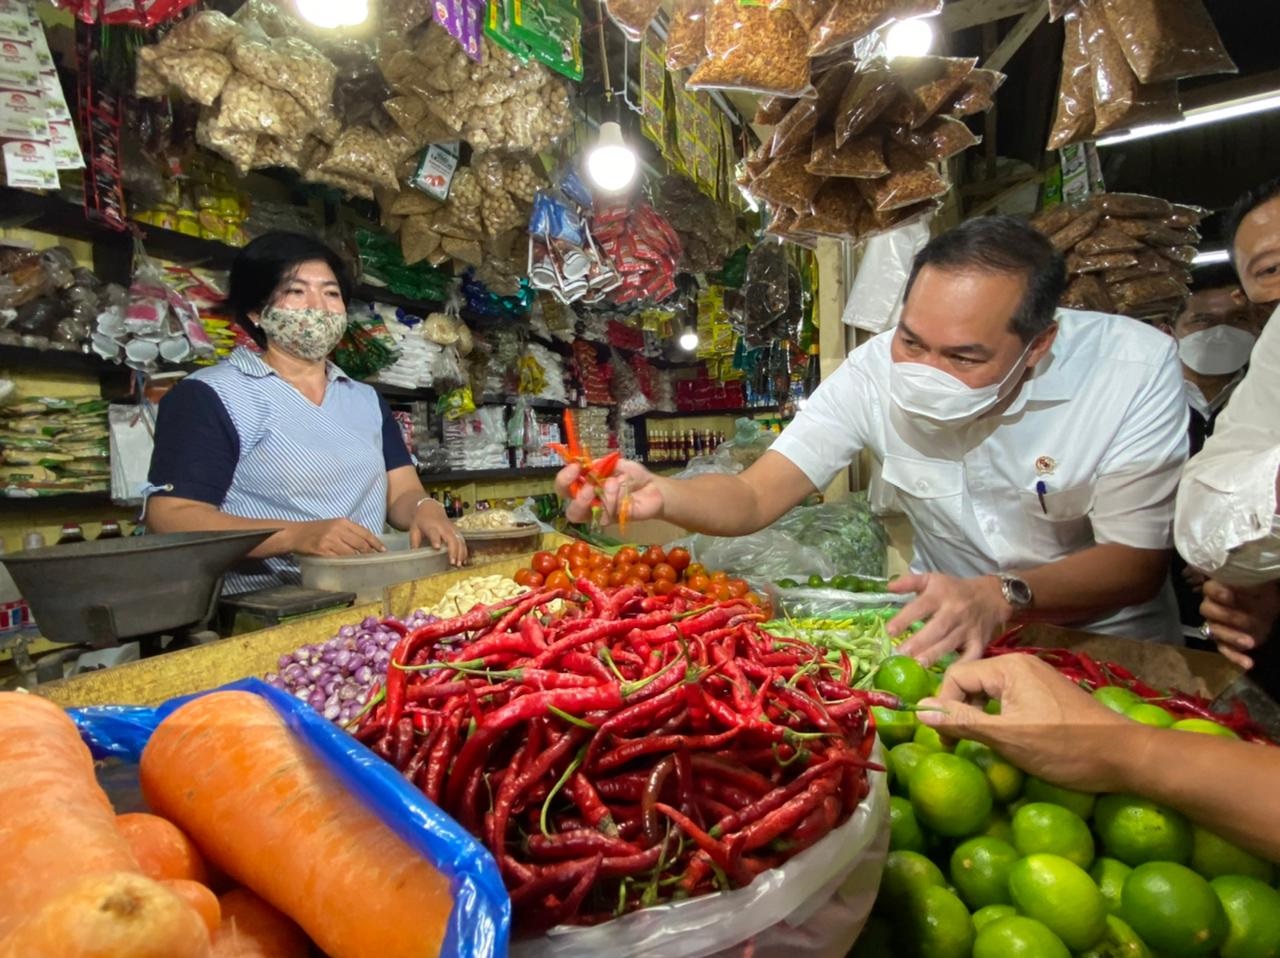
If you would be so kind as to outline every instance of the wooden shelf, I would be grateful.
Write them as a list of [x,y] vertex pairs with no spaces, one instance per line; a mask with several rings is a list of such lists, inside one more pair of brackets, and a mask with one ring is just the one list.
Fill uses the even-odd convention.
[[[12,496],[0,494],[0,513],[10,514],[39,507],[78,508],[98,508],[114,506],[110,494],[104,493],[67,493],[27,497]],[[129,507],[117,507],[123,509]]]
[[117,372],[127,375],[130,370],[125,366],[109,362],[95,354],[9,345],[0,345],[0,366],[68,372],[78,372],[98,374],[109,372]]
[[458,470],[443,472],[420,472],[420,477],[426,487],[446,483],[462,483],[492,481],[507,481],[531,478],[548,478],[557,474],[564,467],[560,466],[547,466],[543,467],[512,468],[481,470]]

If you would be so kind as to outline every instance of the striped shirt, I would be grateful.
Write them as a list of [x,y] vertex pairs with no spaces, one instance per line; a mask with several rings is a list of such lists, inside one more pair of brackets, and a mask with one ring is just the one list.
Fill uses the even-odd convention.
[[[327,364],[328,384],[321,404],[312,403],[251,350],[239,347],[225,362],[197,371],[174,387],[160,404],[149,482],[166,488],[158,494],[209,503],[229,515],[255,519],[306,521],[347,518],[377,534],[385,531],[389,470],[412,464],[404,440],[385,402],[370,386],[353,381],[331,363]],[[290,556],[245,561],[226,576],[223,592],[233,594],[299,581],[298,568]]]

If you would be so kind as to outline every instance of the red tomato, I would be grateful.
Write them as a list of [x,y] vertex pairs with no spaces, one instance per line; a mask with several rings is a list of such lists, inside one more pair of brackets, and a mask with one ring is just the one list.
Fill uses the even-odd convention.
[[601,569],[594,569],[587,578],[601,588],[607,588],[609,585],[610,574],[606,571]]
[[688,587],[698,592],[705,594],[710,587],[710,581],[707,576],[699,574],[692,577],[687,580]]
[[514,573],[513,578],[516,584],[523,586],[529,586],[529,577],[536,574],[532,569],[526,568],[521,568]]
[[531,572],[528,577],[527,586],[532,589],[537,589],[542,587],[544,583],[544,576],[536,572]]
[[614,568],[608,575],[608,583],[610,587],[619,587],[623,585],[628,577],[626,570]]
[[709,595],[718,601],[727,601],[733,597],[728,585],[723,583],[713,583],[710,590]]
[[614,557],[614,563],[619,566],[631,565],[639,561],[639,554],[637,550],[628,546],[618,550]]
[[627,587],[635,587],[643,590],[647,590],[648,584],[643,580],[634,576],[625,581],[624,584]]
[[532,570],[546,576],[560,568],[560,562],[555,555],[544,551],[540,551],[534,555],[531,562]]
[[706,575],[705,567],[700,563],[695,562],[688,565],[684,571],[686,581],[700,575]]
[[715,584],[727,583],[729,578],[728,573],[722,570],[711,573],[709,577],[711,582]]
[[733,597],[741,597],[746,595],[750,590],[748,585],[743,579],[729,579],[727,584],[730,592]]
[[602,553],[595,553],[590,559],[590,567],[593,571],[600,570],[608,571],[612,568],[613,562],[610,557]]
[[571,543],[563,543],[556,551],[556,556],[563,561],[567,561],[569,557],[571,548]]
[[651,567],[642,562],[636,564],[630,568],[630,576],[640,580],[647,583],[653,580],[653,571]]
[[666,561],[666,556],[661,547],[655,545],[649,547],[641,557],[641,561],[651,566],[657,565]]
[[660,563],[652,567],[652,576],[655,581],[663,581],[676,582],[678,576],[677,571],[674,567],[667,563]]
[[759,594],[753,592],[749,592],[744,596],[744,600],[749,604],[756,607],[761,607],[765,602]]
[[654,582],[652,587],[654,594],[663,596],[671,594],[675,590],[676,586],[675,582],[664,579],[659,579]]
[[553,589],[568,589],[572,587],[572,581],[569,575],[563,570],[556,570],[546,577],[546,587]]
[[677,573],[683,572],[691,565],[691,554],[685,549],[678,547],[668,551],[666,558],[667,563],[673,567]]
[[581,562],[589,558],[592,551],[588,543],[578,540],[571,545],[570,552],[571,559],[574,558]]
[[590,569],[586,562],[580,560],[575,556],[570,559],[568,570],[571,577],[575,579],[589,573]]

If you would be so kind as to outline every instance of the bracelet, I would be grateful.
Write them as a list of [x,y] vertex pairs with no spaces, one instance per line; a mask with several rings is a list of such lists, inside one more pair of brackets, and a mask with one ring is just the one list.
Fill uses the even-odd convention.
[[424,496],[415,503],[415,506],[413,511],[415,515],[418,510],[425,502],[436,501],[432,496]]

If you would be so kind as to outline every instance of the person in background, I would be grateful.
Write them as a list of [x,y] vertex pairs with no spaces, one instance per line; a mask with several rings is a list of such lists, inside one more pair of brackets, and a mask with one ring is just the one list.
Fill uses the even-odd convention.
[[[1280,788],[1280,750],[1216,736],[1150,726],[1132,720],[1102,705],[1044,662],[1030,655],[1012,654],[975,662],[953,664],[946,672],[936,697],[920,700],[919,720],[951,738],[973,739],[991,747],[1021,769],[1056,785],[1089,792],[1130,794],[1173,807],[1206,828],[1268,860],[1280,862],[1280,819],[1275,815],[1274,798]],[[982,703],[993,698],[1002,704],[998,716],[985,713]]]
[[238,323],[262,350],[238,347],[225,362],[196,372],[180,382],[161,400],[149,478],[153,491],[147,503],[146,524],[151,532],[279,529],[228,575],[223,589],[230,594],[298,581],[291,554],[342,556],[386,551],[379,537],[387,524],[409,532],[412,546],[447,547],[454,565],[465,561],[467,547],[438,502],[426,495],[400,430],[384,400],[370,386],[352,380],[326,358],[345,334],[351,283],[344,263],[326,244],[306,235],[273,231],[258,237],[236,255],[230,273],[228,302]]
[[[1163,327],[1177,340],[1189,411],[1189,449],[1191,456],[1199,452],[1236,385],[1243,379],[1250,354],[1265,321],[1265,314],[1247,299],[1227,266],[1220,270],[1211,268],[1196,271],[1196,287],[1170,326]],[[1205,575],[1188,566],[1180,556],[1173,557],[1171,576],[1184,634],[1192,646],[1212,648],[1202,637],[1203,617],[1199,611]]]
[[[828,483],[864,449],[874,453],[914,529],[913,574],[895,580],[892,590],[916,595],[888,625],[897,633],[919,618],[929,622],[901,648],[928,663],[957,648],[968,658],[980,657],[985,644],[1012,621],[1039,620],[1170,642],[1182,641],[1168,576],[1173,498],[1187,443],[1181,376],[1172,340],[1150,326],[1122,317],[1057,308],[1066,278],[1063,257],[1025,221],[1004,215],[973,218],[930,241],[916,257],[906,285],[900,324],[859,347],[818,389],[770,449],[740,475],[705,475],[683,481],[654,475],[637,463],[623,462],[601,489],[605,512],[615,516],[622,494],[629,494],[633,519],[662,518],[690,530],[731,537],[760,530]],[[590,516],[594,490],[588,484],[566,508],[571,522]],[[566,500],[580,467],[568,466],[557,476],[557,490]]]
[[[1177,497],[1175,527],[1176,547],[1188,564],[1208,577],[1204,585],[1203,636],[1245,669],[1254,668],[1255,677],[1275,695],[1280,689],[1280,658],[1273,640],[1280,615],[1280,324],[1273,313],[1252,351],[1249,371],[1237,387],[1201,452],[1188,462]],[[1225,232],[1231,259],[1246,297],[1258,307],[1274,310],[1280,305],[1280,177],[1244,194],[1229,213]],[[1264,662],[1257,655],[1270,643]]]

